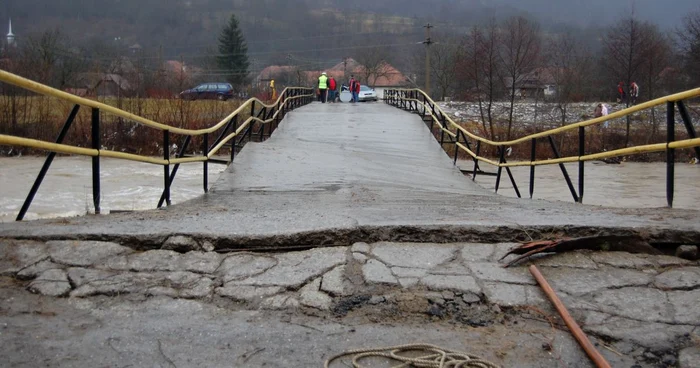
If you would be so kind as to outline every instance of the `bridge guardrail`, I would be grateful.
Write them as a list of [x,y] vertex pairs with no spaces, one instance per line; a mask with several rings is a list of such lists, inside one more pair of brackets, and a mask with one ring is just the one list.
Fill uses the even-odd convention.
[[[474,160],[473,181],[480,171],[479,162],[484,162],[498,168],[496,176],[495,191],[498,192],[503,168],[505,168],[516,193],[520,199],[521,195],[510,168],[530,166],[530,178],[529,195],[533,198],[536,166],[558,164],[566,181],[575,202],[582,203],[585,185],[585,162],[587,161],[645,153],[667,151],[667,202],[669,207],[673,206],[675,161],[675,149],[694,148],[696,155],[700,160],[700,139],[697,135],[683,100],[700,96],[699,88],[659,98],[624,109],[605,116],[584,121],[506,141],[494,141],[470,132],[452,119],[421,89],[394,89],[386,90],[384,99],[386,103],[421,115],[423,120],[429,118],[431,133],[436,122],[440,131],[440,143],[443,148],[445,143],[453,144],[455,149],[454,158],[455,165],[460,149],[464,151]],[[641,145],[591,154],[585,154],[585,127],[602,124],[607,121],[625,116],[660,105],[667,105],[667,143]],[[554,143],[552,136],[573,130],[579,130],[578,155],[562,157]],[[505,158],[505,147],[530,141],[531,149],[531,160],[507,162]],[[538,139],[546,139],[551,147],[555,158],[543,160],[536,160],[536,147]],[[676,106],[690,138],[682,140],[675,140],[675,110]],[[578,193],[574,187],[564,163],[579,162],[578,185]],[[496,161],[480,155],[482,144],[496,147],[499,159]],[[476,149],[472,151],[472,146],[468,139],[476,140]]]
[[[42,95],[52,97],[71,102],[74,106],[55,142],[48,142],[39,140],[0,134],[0,145],[18,146],[43,150],[50,152],[25,201],[16,219],[18,222],[23,219],[51,164],[57,153],[92,156],[93,203],[96,215],[100,213],[100,157],[107,157],[160,165],[164,166],[164,189],[158,204],[159,209],[164,203],[170,206],[170,187],[181,163],[203,162],[203,182],[204,192],[208,192],[208,162],[224,163],[213,158],[227,143],[231,142],[231,154],[229,164],[234,159],[236,147],[241,145],[246,136],[250,141],[254,135],[261,141],[272,134],[288,111],[312,102],[315,96],[312,88],[298,87],[287,87],[271,105],[256,98],[248,99],[238,108],[212,127],[201,129],[183,129],[156,122],[103,103],[64,92],[0,69],[0,81]],[[163,131],[163,139],[164,155],[162,159],[153,157],[104,149],[100,145],[100,111],[146,126]],[[91,108],[92,113],[91,126],[91,148],[76,147],[62,143],[81,106]],[[202,156],[185,156],[192,137],[203,136]],[[184,141],[175,158],[170,158],[170,146],[171,134],[184,135]],[[213,144],[209,146],[209,134],[221,131]],[[254,123],[260,123],[258,132],[253,132]],[[239,123],[239,118],[249,113],[249,117]],[[174,165],[172,172],[169,165]]]

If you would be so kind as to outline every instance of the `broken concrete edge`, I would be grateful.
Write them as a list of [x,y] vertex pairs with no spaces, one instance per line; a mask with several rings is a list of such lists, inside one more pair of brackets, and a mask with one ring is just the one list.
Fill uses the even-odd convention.
[[[348,246],[358,242],[374,243],[382,241],[424,243],[453,243],[457,242],[486,243],[521,242],[535,240],[599,236],[642,237],[654,245],[675,247],[686,244],[700,244],[700,231],[692,229],[675,229],[648,227],[634,228],[573,226],[473,226],[451,225],[388,225],[386,226],[360,226],[352,228],[329,228],[303,232],[256,235],[252,234],[170,233],[137,234],[83,233],[36,235],[13,235],[7,233],[0,235],[0,240],[22,240],[39,241],[68,240],[113,242],[141,251],[157,249],[171,249],[181,252],[196,250],[223,252],[248,250],[257,251],[304,250],[317,247]],[[178,245],[164,247],[169,241]],[[187,247],[187,240],[194,240]]]

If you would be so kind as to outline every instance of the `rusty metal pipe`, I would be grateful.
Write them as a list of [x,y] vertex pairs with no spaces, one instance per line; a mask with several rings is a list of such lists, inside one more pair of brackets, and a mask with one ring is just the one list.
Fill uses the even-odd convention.
[[569,313],[564,305],[536,266],[532,265],[529,269],[531,273],[535,278],[547,296],[551,301],[578,342],[597,367],[602,368],[610,368],[611,366],[594,346]]

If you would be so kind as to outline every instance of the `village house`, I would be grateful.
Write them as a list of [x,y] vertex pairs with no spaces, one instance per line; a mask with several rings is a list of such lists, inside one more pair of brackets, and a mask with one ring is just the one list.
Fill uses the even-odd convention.
[[83,73],[77,77],[77,81],[74,87],[66,88],[65,91],[82,97],[129,97],[133,95],[134,91],[130,83],[123,77],[117,74]]
[[[557,90],[556,82],[553,71],[548,68],[539,68],[522,76],[515,86],[515,96],[522,98],[535,98],[546,99],[556,96]],[[511,87],[509,82],[506,89],[510,90]]]
[[351,75],[360,80],[361,84],[374,88],[380,98],[386,89],[407,87],[410,83],[407,77],[397,69],[388,63],[383,64],[374,71],[369,73],[363,65],[351,58],[346,58],[329,69],[314,71],[303,71],[293,66],[281,66],[279,65],[269,66],[262,70],[255,79],[255,85],[259,88],[265,88],[271,79],[275,80],[277,86],[298,85],[313,85],[324,70],[330,76],[336,79],[340,85],[348,81]]

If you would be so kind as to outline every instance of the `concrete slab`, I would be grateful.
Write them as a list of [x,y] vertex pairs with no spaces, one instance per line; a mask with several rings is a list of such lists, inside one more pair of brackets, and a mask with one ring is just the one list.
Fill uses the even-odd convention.
[[[7,334],[29,346],[34,336],[55,329],[57,320],[82,328],[80,332],[63,338],[75,343],[64,345],[73,352],[82,342],[84,320],[88,312],[104,320],[129,316],[156,329],[202,317],[210,324],[225,324],[234,330],[248,325],[231,324],[227,313],[245,310],[263,314],[268,310],[280,310],[283,316],[312,316],[313,331],[322,330],[317,339],[327,342],[336,332],[325,329],[332,324],[376,326],[383,345],[401,342],[384,335],[388,326],[409,327],[416,321],[425,329],[457,328],[465,339],[464,327],[476,327],[489,343],[489,352],[497,354],[499,361],[508,362],[499,350],[510,350],[510,343],[501,346],[500,339],[486,338],[493,333],[537,342],[533,365],[510,364],[514,366],[540,366],[549,360],[552,345],[560,346],[559,337],[554,343],[551,324],[557,318],[549,301],[527,273],[525,265],[505,270],[495,261],[461,259],[462,249],[483,247],[499,250],[504,244],[425,244],[425,249],[451,249],[457,258],[446,263],[432,262],[420,265],[428,268],[390,266],[373,257],[363,265],[355,261],[350,247],[314,248],[297,252],[235,253],[227,256],[195,251],[171,257],[172,252],[159,249],[126,255],[115,252],[108,259],[82,268],[54,263],[51,268],[31,277],[19,270],[0,278],[0,292],[3,302],[0,342],[11,341]],[[639,367],[653,367],[667,356],[677,359],[679,350],[692,345],[689,337],[700,328],[700,290],[696,281],[700,264],[696,263],[672,269],[660,265],[657,259],[665,256],[648,256],[653,269],[643,262],[630,269],[627,264],[611,267],[608,262],[595,263],[595,268],[581,268],[560,255],[549,257],[562,260],[541,268],[542,272],[572,313],[592,337],[611,342],[610,348],[622,353],[629,367],[643,360]],[[76,246],[71,242],[52,242],[50,248],[36,242],[27,241],[7,245],[6,254],[23,254],[30,244],[45,253],[68,254]],[[384,253],[383,258],[402,260],[406,249],[417,245],[380,242],[364,245],[368,254]],[[250,339],[267,337],[257,332],[284,328],[273,318],[265,317],[255,323],[257,327]],[[587,259],[605,260],[606,254],[614,261],[628,253],[586,252]],[[532,339],[532,330],[523,326],[534,319],[540,321],[542,340]],[[105,326],[96,323],[95,328],[107,335],[123,333],[119,324]],[[309,345],[291,335],[289,346],[302,355]],[[26,359],[22,352],[5,346],[0,351],[15,361]],[[25,316],[38,319],[25,329],[7,329],[22,323]],[[169,260],[174,267],[165,267],[158,263],[146,264],[157,258]],[[436,274],[441,270],[455,271],[459,265],[462,274]],[[191,330],[172,346],[186,343]],[[125,267],[107,268],[103,265],[121,263],[123,258]],[[273,340],[261,340],[266,349],[272,349]],[[70,306],[80,306],[86,312],[74,313]],[[200,358],[209,354],[204,350],[193,355]],[[85,248],[88,259],[97,252]],[[31,259],[42,259],[40,253],[31,253]],[[196,304],[185,303],[181,299],[196,299]],[[162,312],[135,316],[158,309]],[[208,314],[206,310],[225,312]],[[103,243],[90,243],[99,248]]]

